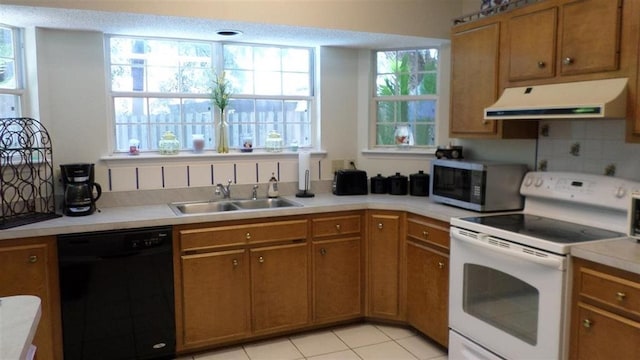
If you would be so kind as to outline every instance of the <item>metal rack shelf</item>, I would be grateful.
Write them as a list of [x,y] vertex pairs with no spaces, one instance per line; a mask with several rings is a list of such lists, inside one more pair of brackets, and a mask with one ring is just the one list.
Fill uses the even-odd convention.
[[529,4],[538,2],[544,0],[505,0],[503,1],[495,1],[496,5],[492,6],[491,7],[490,2],[487,1],[483,2],[479,11],[456,18],[452,19],[453,25],[456,25],[473,21],[499,13],[521,7]]
[[0,118],[0,204],[1,208],[0,219],[0,230],[55,218],[61,216],[55,213],[54,182],[51,139],[47,131],[39,121],[31,118]]

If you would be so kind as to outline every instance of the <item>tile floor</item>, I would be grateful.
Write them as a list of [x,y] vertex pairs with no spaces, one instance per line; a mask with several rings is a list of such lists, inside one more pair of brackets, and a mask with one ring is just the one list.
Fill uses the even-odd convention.
[[177,360],[296,360],[300,359],[325,360],[372,360],[376,359],[393,360],[447,360],[447,354],[442,348],[418,334],[406,328],[367,323],[363,323],[295,335],[263,341],[182,358]]

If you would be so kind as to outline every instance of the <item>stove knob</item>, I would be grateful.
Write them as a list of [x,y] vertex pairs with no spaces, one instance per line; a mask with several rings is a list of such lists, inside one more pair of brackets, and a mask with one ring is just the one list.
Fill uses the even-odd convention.
[[537,178],[534,185],[536,186],[534,187],[540,187],[542,186],[544,182],[543,178]]
[[531,177],[526,177],[524,181],[524,186],[527,187],[531,186],[533,182],[533,178]]
[[618,198],[623,198],[627,194],[627,190],[622,186],[620,186],[616,188],[614,195]]

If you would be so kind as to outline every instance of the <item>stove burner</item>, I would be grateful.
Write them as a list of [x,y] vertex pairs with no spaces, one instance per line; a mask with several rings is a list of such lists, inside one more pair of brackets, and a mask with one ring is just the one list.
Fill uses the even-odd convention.
[[463,220],[504,230],[532,237],[557,243],[569,244],[597,240],[619,237],[623,236],[623,234],[616,232],[574,223],[528,214],[507,214],[505,215],[495,215],[463,218]]

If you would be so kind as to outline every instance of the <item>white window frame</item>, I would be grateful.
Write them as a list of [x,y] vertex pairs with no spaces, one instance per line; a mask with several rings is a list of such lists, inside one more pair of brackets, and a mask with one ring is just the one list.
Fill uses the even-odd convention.
[[[25,84],[24,44],[24,30],[17,27],[5,25],[0,23],[0,26],[6,29],[10,29],[13,33],[13,46],[14,54],[15,72],[14,76],[16,80],[16,88],[12,89],[0,88],[0,94],[3,94],[17,96],[16,104],[18,108],[15,111],[15,115],[9,117],[18,118],[24,116],[25,102],[27,90]],[[0,117],[6,117],[8,116],[0,115]]]

